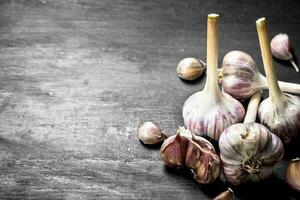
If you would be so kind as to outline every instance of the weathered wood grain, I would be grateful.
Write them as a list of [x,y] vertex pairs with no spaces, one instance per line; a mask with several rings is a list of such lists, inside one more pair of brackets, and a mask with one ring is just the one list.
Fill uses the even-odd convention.
[[[286,32],[292,37],[296,52],[296,56],[300,57],[300,24],[299,2],[291,0],[285,1],[222,1],[128,0],[81,0],[2,0],[0,4],[0,199],[210,199],[227,188],[221,180],[210,186],[200,186],[193,181],[192,175],[185,170],[178,171],[165,168],[159,157],[158,149],[145,147],[138,140],[136,135],[138,124],[145,120],[157,121],[168,135],[172,135],[178,126],[182,125],[181,108],[184,101],[190,94],[202,88],[205,78],[201,78],[193,84],[188,84],[178,79],[175,72],[176,65],[181,58],[190,56],[199,57],[205,60],[206,44],[206,15],[211,12],[221,13],[220,54],[219,64],[226,52],[235,49],[247,51],[255,58],[262,72],[259,46],[254,20],[261,16],[268,16],[270,33]],[[281,179],[286,161],[277,166],[274,177],[260,184],[236,188],[237,198],[242,199],[259,199],[262,195],[284,199],[297,199],[299,195],[288,188]],[[299,74],[295,73],[293,68],[277,62],[279,79],[300,83]],[[298,147],[292,147],[287,155],[291,157],[299,155]]]

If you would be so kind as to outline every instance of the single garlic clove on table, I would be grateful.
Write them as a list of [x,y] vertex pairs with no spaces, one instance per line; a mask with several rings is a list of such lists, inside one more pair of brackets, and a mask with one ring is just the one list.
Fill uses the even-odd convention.
[[202,75],[205,69],[205,65],[203,61],[200,60],[200,61],[195,58],[183,58],[179,63],[177,67],[177,73],[178,77],[184,80],[188,80],[190,81],[194,80]]
[[298,191],[300,191],[300,158],[292,159],[288,166],[286,170],[286,180],[289,185],[294,189]]
[[139,127],[138,132],[138,137],[144,144],[151,145],[158,144],[165,140],[167,137],[162,131],[159,127],[159,126],[152,122],[145,122]]
[[234,193],[232,189],[230,188],[227,189],[227,190],[221,193],[212,200],[233,200],[234,198]]
[[273,38],[270,43],[272,55],[276,58],[281,60],[285,60],[290,61],[294,68],[295,68],[296,72],[299,72],[299,70],[293,59],[293,47],[287,34],[280,33],[273,37]]

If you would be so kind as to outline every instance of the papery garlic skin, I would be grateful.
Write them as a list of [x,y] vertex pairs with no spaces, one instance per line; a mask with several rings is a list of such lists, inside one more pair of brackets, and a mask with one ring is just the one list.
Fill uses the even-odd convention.
[[152,122],[143,122],[145,123],[141,124],[138,130],[138,136],[141,141],[145,144],[151,145],[160,143],[168,137],[163,133],[159,127],[159,126]]
[[[248,54],[242,51],[231,51],[226,54],[223,59],[222,67],[219,71],[218,78],[222,85],[224,92],[229,94],[236,99],[242,102],[246,100],[252,96],[255,92],[261,89],[268,89],[268,84],[266,78],[259,72],[256,64],[252,57]],[[300,92],[300,85],[295,83],[290,83],[279,81],[277,81],[282,91],[284,91],[299,94]]]
[[267,128],[257,123],[247,123],[245,124],[235,124],[226,129],[221,135],[219,142],[220,155],[223,166],[224,174],[227,181],[234,185],[238,185],[248,181],[259,181],[268,177],[272,174],[272,166],[282,159],[284,151],[282,142],[276,135],[271,133]]
[[186,137],[180,136],[180,134],[178,132],[176,135],[172,136],[165,140],[161,147],[160,152],[161,157],[165,164],[170,167],[181,167],[185,166],[185,159],[187,146],[188,138]]
[[289,38],[287,34],[279,33],[281,34],[278,34],[274,37],[273,38],[270,43],[271,49],[272,54],[275,58],[283,60],[289,60],[293,58],[291,52],[293,52],[293,48],[290,42]]
[[227,190],[221,193],[212,200],[233,200],[234,198],[234,193],[232,189],[228,188]]
[[[172,167],[181,167],[185,166],[192,170],[194,174],[194,178],[200,183],[206,184],[211,183],[217,179],[220,173],[220,158],[216,153],[211,143],[207,140],[203,138],[195,136],[195,135],[187,130],[180,128],[175,136],[172,136],[165,140],[161,148],[160,153],[162,159],[167,166]],[[181,132],[186,132],[182,136]]]
[[281,33],[279,34],[278,34],[274,37],[273,38],[270,43],[272,55],[276,58],[282,60],[286,60],[290,61],[294,68],[295,68],[296,72],[299,72],[298,66],[296,64],[293,59],[293,54],[292,54],[294,50],[289,38],[290,37],[286,34]]
[[285,177],[287,182],[289,185],[289,186],[298,191],[300,191],[300,158],[295,158],[289,163],[287,168],[286,171]]
[[182,113],[184,120],[185,127],[190,130],[197,135],[204,136],[206,135],[214,140],[218,140],[223,130],[230,126],[230,125],[242,122],[245,115],[245,111],[243,106],[237,100],[233,98],[229,95],[225,93],[220,93],[221,97],[217,99],[210,98],[210,92],[202,91],[196,93],[192,95],[186,100],[184,104]]
[[267,127],[271,131],[275,134],[286,144],[290,143],[293,137],[299,133],[300,129],[300,97],[284,93],[283,94],[279,101],[272,102],[271,98],[265,99],[260,105],[258,111],[258,116],[261,123]]
[[195,58],[183,58],[178,64],[177,69],[177,73],[178,77],[184,80],[194,80],[203,74],[205,67],[204,62],[200,60],[200,61]]
[[224,91],[232,96],[236,99],[240,101],[244,101],[250,97],[258,90],[262,88],[261,80],[265,77],[261,77],[256,64],[252,57],[248,54],[244,52],[240,51],[230,51],[224,56],[222,65],[221,78],[222,86]]

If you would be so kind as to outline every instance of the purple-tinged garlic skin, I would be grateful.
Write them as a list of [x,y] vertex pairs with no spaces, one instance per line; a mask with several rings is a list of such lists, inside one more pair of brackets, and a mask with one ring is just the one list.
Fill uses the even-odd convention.
[[152,122],[145,122],[139,127],[138,132],[138,136],[141,141],[145,144],[150,145],[158,144],[165,140],[167,137],[162,131],[159,127],[159,126]]
[[[194,178],[200,183],[206,184],[211,183],[217,179],[220,173],[220,158],[216,153],[213,146],[209,141],[205,139],[195,135],[189,131],[183,128],[179,128],[176,135],[172,136],[165,140],[161,148],[160,153],[162,159],[167,166],[172,167],[181,167],[185,166],[192,170],[195,176]],[[182,134],[182,132],[186,132]]]
[[211,95],[207,91],[202,91],[193,94],[186,100],[183,106],[183,115],[185,127],[190,130],[197,135],[203,136],[207,136],[215,140],[218,140],[222,132],[228,127],[233,124],[242,122],[245,115],[245,111],[243,106],[237,100],[233,98],[229,95],[225,93],[220,93],[221,96],[219,98],[215,99],[210,98]]
[[[252,96],[256,92],[261,89],[268,89],[268,84],[266,78],[259,72],[256,64],[252,57],[248,54],[244,52],[240,51],[229,51],[225,56],[223,60],[222,69],[220,69],[218,77],[219,80],[222,84],[223,90],[234,98],[242,102],[246,100]],[[278,81],[280,88],[284,91],[299,94],[300,92],[300,86],[299,84],[283,82],[282,81]]]
[[190,81],[194,80],[202,75],[205,69],[205,67],[204,62],[195,58],[184,58],[178,63],[177,70],[177,74],[179,78]]
[[296,64],[293,59],[293,54],[294,50],[291,42],[290,41],[289,36],[286,34],[281,33],[279,34],[278,34],[272,39],[270,43],[272,55],[276,58],[282,60],[290,61],[294,68],[295,68],[296,72],[299,72],[298,66]]
[[177,134],[166,139],[162,145],[160,150],[160,154],[162,159],[167,166],[172,167],[181,167],[185,166],[185,159],[187,146],[188,138],[186,137],[181,136],[178,132]]
[[224,92],[229,94],[236,99],[240,101],[244,101],[249,98],[257,91],[261,89],[260,78],[261,78],[256,64],[252,57],[248,54],[244,52],[240,51],[230,51],[224,56],[222,66],[222,74],[221,81]]
[[223,166],[224,174],[227,181],[234,185],[238,185],[248,181],[259,181],[268,177],[272,174],[272,166],[282,159],[284,151],[282,142],[276,135],[271,133],[267,128],[260,124],[256,123],[248,123],[244,124],[235,124],[226,129],[222,134],[219,141],[220,156]]
[[287,34],[280,33],[273,37],[273,38],[270,43],[272,55],[276,58],[282,60],[289,60],[293,59],[292,52],[294,51],[291,43],[289,38]]
[[275,134],[281,139],[284,144],[289,144],[293,137],[299,133],[300,129],[300,97],[284,93],[282,93],[282,100],[278,101],[275,105],[270,98],[265,99],[260,105],[258,109],[258,115],[260,122],[268,128],[271,132]]

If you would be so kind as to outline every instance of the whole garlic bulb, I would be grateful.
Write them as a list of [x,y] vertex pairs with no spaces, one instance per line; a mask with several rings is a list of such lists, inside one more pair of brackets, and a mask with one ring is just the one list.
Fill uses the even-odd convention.
[[243,120],[245,113],[243,106],[236,100],[229,95],[221,92],[216,77],[217,71],[218,49],[218,31],[219,15],[215,14],[208,15],[207,24],[207,77],[205,86],[203,90],[192,95],[184,102],[182,114],[186,128],[198,135],[206,135],[215,140],[219,139],[220,135],[224,129],[233,124],[241,122]]
[[183,128],[179,128],[176,135],[172,136],[165,140],[161,147],[160,154],[162,159],[167,166],[172,167],[183,167],[185,166],[192,170],[195,176],[193,177],[200,183],[206,184],[212,182],[216,180],[220,173],[220,160],[213,147],[211,143],[207,140],[201,137],[193,135],[193,133]]
[[294,68],[295,68],[296,72],[299,72],[299,70],[293,59],[293,47],[287,34],[280,33],[273,37],[273,38],[270,43],[272,55],[276,58],[282,60],[286,60],[290,61]]
[[[244,101],[251,97],[255,92],[261,89],[268,89],[268,84],[266,78],[260,73],[256,64],[252,57],[248,54],[242,51],[230,51],[225,55],[223,59],[222,68],[219,73],[219,78],[223,88],[224,92],[228,93],[233,97],[240,101]],[[283,91],[295,93],[300,93],[300,84],[290,83],[278,81],[280,87]]]
[[159,127],[159,126],[152,122],[145,122],[139,127],[138,132],[138,136],[141,141],[145,144],[150,145],[158,144],[165,140],[167,137],[162,131]]
[[222,133],[219,141],[220,155],[222,161],[224,173],[227,181],[235,185],[237,185],[249,181],[258,181],[266,178],[270,176],[272,172],[272,166],[282,159],[284,151],[282,143],[278,137],[270,132],[266,127],[257,123],[249,123],[245,124],[236,124],[229,127]]
[[261,104],[258,110],[258,115],[260,122],[270,129],[273,133],[277,135],[285,144],[289,144],[293,138],[299,133],[300,129],[300,97],[284,93],[282,93],[277,97],[273,97],[275,98],[270,97],[264,100]]
[[262,124],[268,128],[275,134],[280,137],[285,144],[288,144],[295,135],[299,133],[300,127],[300,97],[287,94],[283,93],[280,89],[277,81],[276,70],[273,65],[272,58],[266,24],[266,18],[261,18],[256,21],[257,28],[262,56],[267,79],[269,88],[269,95],[270,97],[264,100],[259,107],[258,112],[258,116]]
[[204,62],[195,58],[183,58],[178,64],[177,69],[177,73],[178,77],[184,80],[194,80],[202,75],[205,69],[205,65]]

